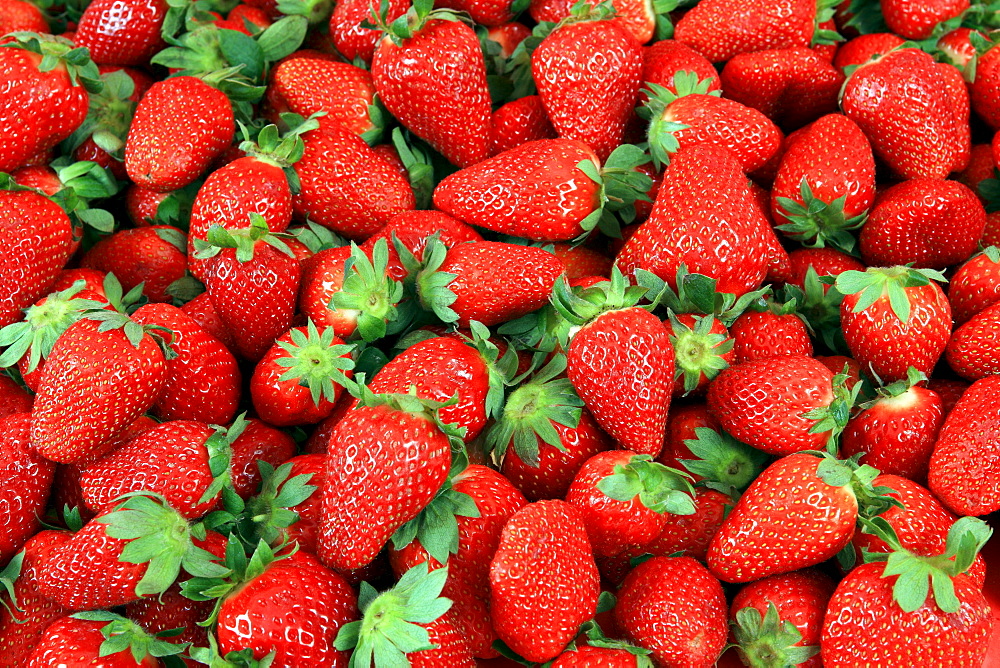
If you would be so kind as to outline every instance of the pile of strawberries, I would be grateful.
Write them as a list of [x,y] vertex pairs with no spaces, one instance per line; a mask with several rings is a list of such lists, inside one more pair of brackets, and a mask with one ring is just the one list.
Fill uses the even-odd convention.
[[0,0],[0,658],[0,667],[127,666],[459,668],[508,665],[624,668],[713,666],[724,653],[751,666],[981,666],[993,631],[981,549],[993,532],[982,518],[1000,509],[1000,45],[1000,10],[967,0],[580,0],[381,0],[27,0]]

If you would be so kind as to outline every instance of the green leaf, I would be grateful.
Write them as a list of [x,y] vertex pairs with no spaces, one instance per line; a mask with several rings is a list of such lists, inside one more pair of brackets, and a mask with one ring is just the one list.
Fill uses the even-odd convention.
[[285,16],[274,23],[263,31],[257,38],[257,43],[263,60],[275,62],[289,55],[298,49],[304,41],[308,30],[308,20],[302,16]]

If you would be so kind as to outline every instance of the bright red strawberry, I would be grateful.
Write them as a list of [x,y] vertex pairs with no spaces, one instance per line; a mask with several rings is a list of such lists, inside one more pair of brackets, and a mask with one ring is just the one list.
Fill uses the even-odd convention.
[[651,215],[626,242],[617,259],[617,266],[629,276],[642,269],[652,272],[676,290],[676,275],[682,264],[692,273],[704,274],[718,281],[717,291],[740,295],[760,287],[769,266],[769,251],[779,246],[770,225],[755,205],[742,169],[726,148],[703,144],[680,149],[669,161]]
[[906,39],[913,40],[923,40],[931,36],[938,24],[959,16],[970,7],[968,0],[938,0],[915,2],[911,0],[885,0],[880,6],[885,23],[892,32]]
[[186,249],[187,242],[184,234],[175,228],[167,226],[151,226],[120,231],[97,242],[81,259],[81,266],[115,274],[121,282],[125,292],[142,283],[144,295],[154,302],[169,302],[171,297],[167,291],[170,284],[184,276],[187,265]]
[[630,641],[651,651],[653,660],[662,665],[711,666],[717,661],[726,643],[727,633],[725,596],[718,580],[700,563],[689,557],[654,557],[635,567],[619,589],[614,615]]
[[600,9],[573,16],[572,20],[561,23],[545,38],[531,54],[531,71],[548,116],[560,137],[582,141],[590,147],[602,163],[623,141],[627,121],[632,116],[641,83],[642,57],[641,44],[621,23],[607,18],[607,13]]
[[935,269],[941,269],[963,262],[977,250],[986,224],[986,213],[976,194],[967,187],[956,181],[940,179],[913,178],[883,191],[876,200],[860,235],[860,250],[864,261],[871,266],[887,266],[904,264]]
[[[330,20],[330,36],[339,54],[349,61],[359,58],[363,63],[370,64],[377,46],[382,37],[379,31],[366,28],[362,24],[366,22],[375,23],[381,10],[367,0],[341,0],[336,2]],[[406,13],[411,4],[406,0],[388,0],[386,14],[381,17],[388,25]]]
[[30,429],[30,414],[21,413],[0,420],[0,476],[6,482],[0,493],[0,521],[6,527],[0,542],[0,563],[7,563],[22,548],[24,544],[39,528],[39,519],[43,513],[48,498],[56,465],[34,452],[29,443]]
[[[887,163],[896,173],[905,178],[945,178],[950,172],[964,169],[969,159],[969,128],[967,122],[963,125],[950,91],[952,83],[937,67],[931,56],[917,49],[905,48],[887,54],[855,70],[845,84],[841,104],[845,115],[859,126],[872,144],[875,154]],[[954,97],[968,96],[963,87]]]
[[847,458],[861,453],[860,463],[875,467],[884,474],[894,474],[918,481],[926,480],[928,463],[943,420],[942,400],[934,391],[920,385],[927,378],[913,369],[905,379],[880,388],[876,398],[859,406],[859,410],[849,421],[841,437],[842,455]]
[[400,123],[459,167],[468,167],[487,158],[490,153],[490,97],[481,47],[474,31],[447,11],[436,14],[431,11],[432,3],[420,0],[411,9],[406,30],[399,33],[391,25],[378,46],[372,60],[372,77],[381,102]]
[[599,577],[582,515],[575,507],[562,501],[550,500],[528,504],[511,516],[503,530],[498,547],[490,565],[491,609],[494,627],[500,639],[521,656],[530,661],[544,662],[557,656],[576,635],[581,624],[595,616],[599,591]]
[[[824,620],[821,642],[822,659],[826,665],[864,664],[886,666],[918,665],[922,663],[949,664],[968,666],[980,665],[985,661],[992,622],[989,604],[978,587],[961,573],[992,532],[979,520],[967,518],[957,526],[946,555],[957,557],[954,561],[923,557],[897,552],[895,561],[868,563],[853,570],[839,583],[829,603]],[[933,578],[933,595],[928,581]]]
[[[96,612],[60,617],[52,621],[38,640],[38,644],[25,664],[25,668],[46,668],[50,666],[98,666],[102,668],[155,668],[161,664],[156,656],[148,651],[151,643],[157,641],[144,631],[114,613]],[[183,651],[183,646],[175,645],[170,653],[178,654]],[[164,643],[155,649],[158,654],[171,643]]]
[[33,397],[20,385],[10,377],[4,374],[0,373],[0,421],[14,415],[21,413],[30,413],[33,402]]
[[[211,601],[194,601],[182,595],[179,585],[174,585],[156,598],[145,598],[125,605],[125,615],[151,633],[156,634],[177,629],[183,629],[181,633],[169,636],[169,641],[175,644],[191,643],[190,647],[205,647],[209,645],[208,630],[197,623],[206,619],[211,615],[213,606]],[[192,665],[194,661],[188,661],[188,665]]]
[[[230,465],[231,483],[234,491],[245,500],[257,493],[263,479],[263,473],[259,464],[262,460],[272,468],[276,468],[294,456],[297,451],[296,443],[292,437],[286,433],[268,425],[257,419],[249,419],[239,436],[232,442],[232,457]],[[236,426],[234,422],[230,429]]]
[[735,364],[782,355],[800,355],[812,357],[813,348],[809,332],[803,319],[790,308],[790,304],[780,306],[769,301],[764,311],[748,310],[738,316],[728,330],[734,342],[733,351],[735,358]]
[[657,41],[643,50],[644,61],[642,75],[643,85],[656,84],[675,94],[679,94],[678,85],[678,75],[683,72],[695,74],[697,81],[708,81],[705,92],[709,94],[721,89],[719,74],[708,60],[698,52],[681,42],[667,39]]
[[[0,225],[5,241],[0,250],[0,328],[21,320],[21,312],[47,293],[71,253],[71,224],[64,211],[53,201],[41,194],[26,190],[0,190]],[[1,54],[11,49],[0,49]]]
[[702,561],[706,559],[709,543],[721,525],[728,511],[733,506],[733,500],[729,495],[706,487],[696,487],[694,499],[695,512],[690,515],[670,515],[661,533],[651,542],[631,553],[627,552],[624,556],[640,556],[644,553],[667,557],[680,553]]
[[233,141],[235,126],[232,106],[225,94],[200,79],[189,76],[179,76],[155,83],[140,101],[133,118],[125,148],[125,164],[130,178],[138,185],[162,192],[175,190],[197,180]]
[[765,665],[770,661],[810,668],[820,668],[819,645],[823,619],[829,599],[835,588],[834,582],[820,571],[807,569],[791,573],[772,576],[749,584],[742,588],[733,600],[730,611],[730,620],[735,623],[734,633],[740,654],[748,665]]
[[972,381],[992,375],[1000,373],[1000,348],[997,344],[997,334],[1000,329],[1000,304],[994,304],[974,316],[952,334],[945,351],[946,359],[953,370],[967,380]]
[[53,461],[71,463],[99,456],[105,452],[115,437],[153,404],[166,382],[166,363],[160,346],[144,327],[115,312],[102,310],[76,322],[60,336],[46,362],[46,370],[40,384],[32,413],[31,442],[41,455]]
[[956,325],[960,325],[988,307],[1000,301],[1000,249],[994,246],[990,246],[974,256],[957,269],[949,283],[948,296]]
[[506,103],[493,112],[492,118],[491,155],[495,155],[529,142],[545,139],[555,139],[558,135],[547,114],[542,98],[537,95],[529,95]]
[[859,505],[855,488],[868,488],[877,471],[869,467],[855,472],[845,463],[828,456],[822,458],[808,453],[796,453],[778,460],[767,468],[743,494],[710,543],[707,559],[711,571],[726,582],[747,582],[771,575],[786,573],[818,564],[834,556],[849,543],[855,532]]
[[848,251],[853,250],[854,238],[848,231],[862,224],[865,215],[875,199],[875,165],[871,146],[861,129],[844,115],[831,114],[821,118],[803,130],[796,141],[783,155],[771,193],[771,211],[778,229],[791,238],[809,245],[830,244]]
[[95,0],[86,7],[79,19],[74,40],[77,47],[86,47],[95,63],[106,65],[139,66],[148,64],[151,57],[165,45],[161,36],[161,30],[169,8],[167,0]]
[[[833,248],[826,247],[824,248],[803,248],[794,250],[788,254],[792,270],[785,282],[804,290],[805,286],[806,274],[811,267],[818,277],[827,276],[834,277],[847,270],[864,271],[866,266],[855,258]],[[824,286],[824,293],[828,290],[830,286]]]
[[0,35],[6,35],[13,32],[32,32],[45,34],[50,31],[48,23],[41,9],[28,0],[12,0],[0,7]]
[[897,266],[884,268],[870,268],[864,272],[846,271],[837,276],[836,288],[845,296],[840,307],[841,321],[845,339],[853,357],[860,362],[864,371],[873,373],[886,383],[905,378],[910,366],[929,376],[947,344],[951,331],[951,310],[945,295],[935,281],[942,278],[939,273],[928,269],[920,270]]

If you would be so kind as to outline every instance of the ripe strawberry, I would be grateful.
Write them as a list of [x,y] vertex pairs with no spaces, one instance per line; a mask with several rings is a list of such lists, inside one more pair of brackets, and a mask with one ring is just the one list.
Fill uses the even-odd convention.
[[47,21],[41,9],[28,0],[12,0],[0,7],[0,35],[6,35],[13,32],[33,32],[43,34],[49,33],[50,29]]
[[708,82],[705,93],[710,94],[721,89],[719,74],[706,58],[690,47],[678,41],[667,39],[658,41],[643,49],[643,63],[642,80],[646,85],[655,84],[664,88],[674,94],[679,94],[678,85],[685,86],[682,82],[688,75],[677,77],[682,73],[693,73],[699,82]]
[[764,311],[748,310],[738,316],[728,330],[734,342],[733,351],[735,358],[735,364],[783,355],[798,355],[812,357],[813,348],[807,327],[802,317],[794,312],[792,302],[781,306],[769,301]]
[[[88,93],[100,91],[101,84],[98,70],[83,50],[74,50],[66,41],[51,37],[28,34],[14,39],[15,45],[8,45],[0,51],[0,68],[5,95],[0,108],[0,124],[9,129],[0,140],[0,172],[10,172],[29,163],[34,156],[54,147],[69,136],[83,123],[88,111]],[[41,69],[43,58],[47,58],[45,71]],[[51,60],[55,60],[54,66],[49,66]]]
[[235,130],[233,110],[226,95],[202,80],[191,76],[179,76],[155,83],[140,101],[133,118],[125,148],[125,164],[130,178],[138,185],[162,192],[176,190],[192,182],[204,173],[215,159],[232,143]]
[[[380,17],[381,9],[372,5],[368,0],[341,0],[335,4],[330,20],[330,35],[338,53],[348,60],[359,59],[366,64],[371,64],[373,55],[382,36],[379,31],[366,28],[362,24],[366,22],[373,23]],[[389,25],[405,14],[411,5],[405,0],[388,0],[387,8],[382,19]]]
[[33,397],[20,385],[10,377],[4,374],[0,373],[0,421],[14,415],[21,413],[30,413],[33,402]]
[[861,256],[867,264],[873,266],[909,265],[939,269],[963,262],[976,251],[986,225],[986,213],[974,192],[957,181],[938,179],[913,178],[883,191],[876,200],[859,237]]
[[373,250],[378,240],[385,237],[390,249],[395,252],[393,236],[400,241],[403,247],[415,256],[416,260],[423,261],[424,250],[431,236],[437,233],[439,239],[446,247],[450,248],[460,243],[482,241],[482,236],[471,226],[443,212],[430,210],[413,210],[400,213],[394,216],[377,232],[363,242],[360,247],[368,251]]
[[487,158],[490,153],[490,99],[482,51],[474,31],[449,11],[435,13],[431,11],[432,3],[420,0],[410,9],[405,30],[389,25],[372,58],[372,77],[381,102],[402,125],[424,140],[458,167],[468,167]]
[[969,8],[969,2],[965,0],[936,0],[932,2],[922,2],[916,3],[909,0],[887,0],[880,8],[887,26],[893,33],[910,40],[923,40],[931,36],[938,24],[959,16]]
[[951,313],[949,304],[941,289],[934,281],[943,279],[938,272],[928,269],[911,269],[901,266],[882,268],[869,268],[865,272],[847,271],[838,275],[835,286],[844,297],[840,307],[841,319],[845,339],[853,357],[860,362],[864,371],[873,373],[885,383],[904,379],[910,366],[929,376],[946,347],[951,329]]
[[174,655],[185,651],[183,646],[156,639],[137,626],[116,614],[105,612],[92,612],[60,617],[52,621],[38,640],[38,644],[25,664],[26,668],[45,668],[50,666],[91,665],[106,668],[154,668],[161,665],[157,657]]
[[905,178],[945,178],[950,172],[963,170],[968,161],[969,130],[967,122],[963,124],[960,109],[956,109],[952,96],[958,99],[968,95],[963,88],[959,93],[949,90],[955,85],[937,67],[931,56],[917,49],[903,48],[889,53],[855,70],[845,84],[841,104],[845,115],[859,126],[871,142],[875,154],[887,163],[893,171]]
[[39,528],[39,518],[43,513],[53,480],[55,465],[34,452],[29,443],[30,427],[30,414],[21,413],[0,420],[0,474],[6,482],[0,493],[0,518],[6,528],[0,544],[0,563],[7,563],[22,548],[24,544]]
[[491,155],[495,155],[529,142],[545,139],[555,139],[558,135],[547,114],[542,98],[537,95],[529,95],[506,103],[493,112],[491,124],[492,131],[491,140]]
[[949,283],[948,296],[956,326],[961,325],[978,313],[1000,301],[1000,249],[994,246],[990,246],[974,256],[957,269]]
[[47,360],[32,413],[31,441],[39,454],[53,461],[71,463],[97,457],[106,452],[115,437],[153,404],[166,382],[166,362],[161,348],[144,327],[117,312],[97,310],[75,323],[60,336]]
[[849,421],[841,437],[842,455],[847,458],[861,453],[859,462],[875,467],[884,474],[894,474],[918,481],[926,480],[928,463],[943,420],[943,411],[940,397],[934,391],[920,385],[927,377],[911,368],[906,378],[879,389],[876,398],[859,406],[859,410]]
[[443,321],[465,327],[473,320],[489,327],[520,317],[545,305],[558,277],[564,273],[562,262],[552,254],[542,249],[506,243],[482,241],[459,244],[448,250],[439,242],[429,244],[424,255],[424,265],[416,279],[418,299],[425,310],[432,311]]
[[976,315],[960,327],[952,334],[945,351],[946,359],[953,370],[966,380],[973,381],[992,375],[1000,373],[1000,348],[997,344],[996,336],[1000,326],[1000,304],[994,304]]
[[143,283],[143,293],[153,302],[168,302],[171,298],[167,290],[170,284],[184,276],[187,264],[185,235],[175,228],[167,226],[150,226],[139,228],[122,230],[97,242],[81,259],[81,266],[115,274],[122,283],[123,288],[127,291]]
[[651,651],[653,660],[662,665],[710,666],[716,662],[725,646],[727,636],[725,595],[719,582],[705,567],[690,557],[655,557],[636,566],[619,589],[614,615],[630,641]]
[[[853,570],[839,583],[829,603],[824,620],[821,643],[822,660],[827,665],[845,665],[861,662],[877,665],[915,665],[927,661],[960,665],[979,665],[985,660],[992,621],[989,605],[982,593],[962,572],[991,532],[980,520],[966,518],[957,523],[946,555],[957,556],[955,560],[921,557],[896,551],[894,561],[868,563]],[[929,595],[929,577],[934,580],[933,594]],[[888,522],[883,525],[891,533]]]
[[1000,508],[1000,495],[994,484],[992,472],[1000,465],[1000,461],[988,446],[1000,431],[998,404],[1000,376],[988,376],[972,384],[948,415],[940,431],[931,458],[928,475],[929,487],[948,509],[960,515],[984,515]]
[[710,543],[707,558],[710,570],[726,582],[747,582],[771,575],[790,572],[818,564],[834,556],[849,543],[854,534],[859,510],[858,496],[872,495],[871,481],[878,473],[869,467],[859,469],[847,462],[841,462],[830,456],[820,457],[806,453],[796,453],[777,460],[764,471],[741,497]]
[[[174,584],[167,591],[155,598],[145,598],[125,605],[125,613],[127,617],[152,634],[160,634],[165,631],[172,631],[176,629],[184,629],[177,635],[168,635],[170,642],[179,645],[190,642],[190,647],[204,647],[209,645],[208,630],[197,623],[208,618],[214,609],[211,601],[193,601],[181,594],[180,586]],[[187,661],[190,666],[194,661]]]
[[[71,254],[71,230],[69,218],[56,203],[39,193],[18,189],[14,190],[0,190],[0,225],[5,241],[0,252],[0,326],[4,327],[20,320],[22,310],[27,308],[49,291],[57,275]],[[12,49],[0,49],[1,55]]]
[[730,618],[734,624],[734,634],[740,654],[748,665],[760,665],[773,661],[810,668],[820,668],[819,646],[823,617],[830,597],[834,592],[835,584],[829,577],[817,570],[808,569],[791,573],[772,576],[749,584],[742,588],[733,600],[730,610]]
[[87,48],[95,63],[107,65],[139,66],[148,65],[150,58],[165,46],[160,33],[169,8],[167,0],[96,0],[88,4],[79,19],[74,40],[76,46]]
[[[855,258],[833,248],[825,247],[823,248],[803,248],[794,250],[789,253],[789,258],[791,269],[785,283],[795,286],[804,291],[807,272],[811,267],[818,277],[827,276],[834,277],[847,270],[864,271],[866,266]],[[824,294],[829,290],[829,285],[823,285]]]
[[490,567],[490,608],[496,633],[510,648],[528,661],[543,662],[555,658],[576,635],[581,624],[595,616],[599,591],[599,577],[582,515],[577,508],[563,501],[549,500],[529,504],[512,515],[504,528]]
[[848,231],[862,224],[866,213],[875,199],[875,165],[871,147],[863,131],[846,116],[831,114],[821,118],[803,130],[795,142],[782,156],[771,194],[771,211],[778,229],[790,237],[808,245],[830,244],[848,251],[853,250],[854,238]]
[[641,83],[642,57],[641,44],[621,23],[609,18],[606,5],[600,5],[592,11],[588,5],[582,12],[561,23],[544,38],[531,55],[531,71],[548,116],[560,137],[582,141],[590,147],[601,162],[606,161],[613,150],[623,143],[626,124],[632,113]]

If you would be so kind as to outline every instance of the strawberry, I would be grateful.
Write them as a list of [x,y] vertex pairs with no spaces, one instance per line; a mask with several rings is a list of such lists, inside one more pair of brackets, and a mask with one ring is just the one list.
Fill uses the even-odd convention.
[[582,627],[586,635],[579,637],[572,643],[551,663],[551,668],[589,668],[594,667],[617,668],[644,668],[650,665],[648,657],[651,651],[617,640],[609,640],[601,630],[596,621],[590,621]]
[[[985,660],[992,621],[989,605],[981,591],[962,573],[991,532],[980,520],[966,518],[955,525],[945,556],[956,558],[919,557],[902,550],[896,541],[896,550],[886,562],[876,561],[856,568],[839,583],[829,603],[824,620],[821,641],[822,658],[826,665],[846,665],[863,661],[875,665],[914,665],[928,661],[961,665],[979,665]],[[879,532],[891,537],[891,527],[881,519]],[[929,582],[934,581],[933,594]]]
[[423,267],[416,278],[417,292],[421,305],[446,323],[455,323],[464,327],[474,320],[488,327],[520,317],[545,305],[558,277],[564,273],[562,261],[543,249],[500,242],[483,241],[459,244],[448,250],[441,242],[431,242],[425,250]]
[[[377,398],[369,394],[365,403],[344,415],[330,440],[326,473],[322,490],[323,506],[317,552],[325,564],[337,570],[358,568],[370,563],[396,529],[412,519],[429,503],[444,481],[450,465],[449,437],[435,424],[431,413],[439,404],[407,395],[383,395]],[[364,477],[356,474],[359,469],[365,471]]]
[[415,256],[416,260],[421,261],[430,237],[436,233],[439,239],[446,247],[450,248],[460,243],[482,241],[482,236],[471,226],[445,213],[438,211],[415,210],[402,212],[390,218],[386,225],[362,243],[360,247],[368,251],[373,250],[379,239],[385,238],[391,249],[395,250],[393,238],[398,239],[404,248]]
[[1000,373],[1000,349],[996,344],[996,334],[1000,325],[1000,304],[994,304],[974,316],[953,333],[945,350],[945,356],[952,369],[966,380],[973,381],[992,375]]
[[655,539],[640,548],[626,552],[620,556],[633,558],[645,554],[651,554],[655,556],[675,556],[680,554],[704,561],[706,557],[708,546],[733,504],[733,500],[729,495],[707,487],[695,487],[694,502],[694,513],[690,515],[669,515],[662,531]]
[[59,617],[50,624],[39,639],[38,644],[27,661],[26,668],[44,668],[50,666],[91,665],[106,668],[154,668],[161,665],[158,658],[177,655],[184,651],[184,646],[155,638],[130,621],[114,613],[100,611]]
[[0,373],[0,421],[14,415],[21,413],[30,413],[33,401],[33,397],[20,385],[9,376]]
[[335,4],[330,20],[330,35],[336,49],[344,58],[353,61],[356,57],[366,64],[371,64],[374,53],[382,36],[378,31],[366,28],[363,23],[374,23],[377,18],[381,18],[388,24],[395,21],[406,13],[411,4],[405,0],[388,0],[386,12],[382,12],[366,0],[341,0]]
[[236,354],[246,359],[257,362],[273,344],[274,340],[289,329],[292,323],[300,281],[300,265],[286,245],[271,233],[266,222],[259,214],[252,214],[249,227],[231,231],[215,224],[209,229],[207,239],[196,255],[206,260],[204,280],[209,297],[226,327],[234,334]]
[[913,269],[897,266],[884,268],[869,268],[865,272],[845,271],[837,277],[835,287],[844,297],[840,307],[841,319],[845,339],[853,357],[860,362],[864,371],[874,373],[884,382],[891,382],[905,378],[910,365],[928,376],[946,347],[951,330],[951,310],[943,292],[934,281],[943,279],[938,272],[928,269]]
[[125,164],[130,178],[138,185],[162,192],[172,191],[191,183],[205,172],[211,164],[233,141],[235,126],[232,106],[224,93],[200,79],[189,76],[179,76],[155,83],[140,101],[133,118],[125,148]]
[[116,312],[96,310],[69,327],[56,342],[48,359],[32,412],[31,441],[39,454],[53,461],[71,463],[99,456],[105,452],[117,435],[153,404],[166,382],[166,362],[161,348],[143,326]]
[[837,110],[838,93],[844,81],[844,75],[828,61],[811,49],[798,47],[738,54],[727,63],[721,73],[721,81],[726,97],[758,110],[781,127],[787,129],[795,129]]
[[[804,248],[793,250],[789,255],[791,270],[787,279],[786,283],[804,290],[807,272],[811,268],[818,277],[827,276],[835,277],[841,273],[848,270],[865,271],[865,265],[855,258],[833,248],[825,247],[823,248]],[[825,294],[829,290],[829,286],[824,284],[823,289]]]
[[[5,242],[0,253],[0,325],[4,327],[19,320],[23,311],[49,291],[57,275],[71,255],[71,229],[69,219],[60,207],[44,195],[28,190],[0,190],[0,226]],[[11,50],[2,48],[0,55]]]
[[380,99],[388,111],[413,133],[426,141],[457,167],[468,167],[487,158],[490,152],[490,99],[482,51],[474,31],[451,11],[431,12],[432,3],[420,0],[410,9],[404,26],[389,25],[373,56],[371,72]]
[[286,433],[268,425],[257,419],[248,419],[242,431],[232,443],[232,456],[230,465],[231,483],[236,494],[245,500],[257,493],[263,479],[263,472],[260,466],[261,461],[274,469],[295,455],[297,450],[295,441]]
[[831,114],[822,117],[807,127],[782,157],[771,193],[771,211],[778,229],[788,236],[805,244],[821,246],[828,243],[846,251],[853,251],[854,237],[848,231],[861,225],[875,198],[875,164],[870,144],[858,125],[845,116]]
[[[892,525],[902,546],[915,554],[931,557],[937,556],[945,551],[949,531],[958,518],[947,510],[929,490],[907,478],[889,474],[882,474],[872,482],[888,489],[887,495],[900,501],[902,506],[891,506],[879,515]],[[852,542],[859,555],[869,552],[887,553],[892,551],[890,545],[876,535],[865,532],[857,532]],[[985,560],[978,554],[965,573],[976,585],[982,587],[985,577]]]
[[718,280],[717,291],[740,295],[758,288],[763,281],[767,270],[769,249],[778,245],[769,223],[756,207],[739,164],[725,148],[708,145],[697,145],[680,149],[670,160],[649,218],[626,242],[617,259],[617,266],[629,276],[642,269],[655,274],[676,289],[675,275],[682,264],[692,273],[703,274]]
[[632,113],[641,83],[642,53],[640,44],[622,24],[609,18],[609,5],[600,5],[593,9],[584,4],[581,12],[562,22],[531,53],[531,71],[548,116],[560,137],[582,141],[590,147],[602,163],[623,141],[626,123]]
[[0,420],[0,465],[5,485],[0,494],[3,524],[7,528],[0,544],[0,563],[7,563],[22,548],[24,544],[39,528],[39,518],[43,513],[49,494],[55,469],[54,464],[35,453],[29,444],[30,426],[30,415],[22,412]]
[[976,252],[986,224],[986,213],[974,192],[957,181],[939,179],[913,178],[883,191],[876,200],[859,237],[862,258],[869,266],[887,266],[904,264],[935,269],[941,269],[963,262]]
[[650,650],[652,659],[662,665],[710,666],[716,662],[725,646],[727,637],[725,596],[718,580],[702,565],[690,557],[655,557],[636,566],[621,585],[613,614],[630,641],[643,648]]
[[0,7],[0,35],[6,35],[13,32],[32,32],[44,34],[48,33],[50,29],[42,10],[28,0],[12,0]]
[[258,363],[250,380],[250,393],[257,413],[261,419],[273,425],[281,426],[315,423],[326,417],[333,408],[343,389],[338,379],[349,376],[354,363],[350,356],[354,349],[335,336],[332,328],[324,328],[321,333],[310,319],[307,327],[294,328],[279,337]]
[[729,329],[729,333],[734,342],[733,351],[736,364],[783,355],[800,355],[812,357],[813,348],[807,327],[802,317],[794,312],[792,302],[780,306],[768,300],[765,309],[761,311],[749,309],[735,319]]
[[[488,27],[486,36],[489,41],[494,42],[500,46],[500,55],[507,60],[511,57],[519,45],[526,39],[532,35],[532,30],[523,24],[515,21],[511,21],[495,26]],[[484,41],[484,52],[488,51],[489,47]]]
[[830,456],[819,457],[808,453],[796,453],[779,459],[764,471],[741,497],[710,543],[707,559],[711,571],[727,582],[746,582],[771,575],[790,572],[820,563],[835,555],[848,544],[853,536],[859,511],[859,496],[866,499],[873,493],[871,482],[878,472],[870,467],[859,468],[851,462],[841,462]]
[[841,438],[842,454],[847,458],[861,453],[860,462],[877,468],[885,474],[897,475],[919,481],[926,480],[928,463],[943,420],[942,400],[934,391],[920,385],[927,377],[911,368],[906,378],[878,389],[877,397],[858,406],[858,412],[849,420]]
[[678,84],[684,85],[677,77],[682,72],[693,73],[699,82],[709,82],[704,93],[709,94],[722,88],[719,74],[708,60],[698,52],[679,41],[666,39],[657,41],[643,50],[643,63],[642,80],[646,85],[655,84],[664,88],[674,94],[679,94]]
[[576,507],[558,499],[528,504],[512,515],[505,526],[490,566],[490,608],[496,633],[505,644],[528,661],[543,662],[555,658],[576,635],[581,624],[595,616],[599,591],[599,577],[582,515]]
[[[88,108],[88,93],[99,91],[102,84],[96,67],[83,49],[75,49],[64,39],[27,33],[16,39],[0,51],[3,87],[8,91],[0,107],[0,124],[9,129],[0,140],[0,172],[10,172],[19,167],[27,165],[32,157],[54,147],[73,133],[85,120]],[[43,58],[47,58],[45,68],[41,70]]]
[[87,48],[95,63],[107,65],[147,65],[151,57],[165,46],[160,33],[169,8],[167,0],[96,0],[88,4],[79,19],[74,40],[76,46]]
[[531,141],[556,138],[558,135],[547,114],[542,98],[538,95],[529,95],[506,103],[493,112],[491,123],[492,132],[491,141],[491,155],[496,155]]
[[880,6],[886,25],[894,33],[906,39],[915,40],[923,40],[931,36],[938,24],[959,16],[971,6],[967,0],[936,0],[932,2],[913,3],[908,0],[888,0]]
[[749,584],[742,588],[733,600],[729,616],[734,626],[734,634],[741,655],[747,665],[766,665],[770,660],[810,668],[820,668],[819,645],[823,618],[829,599],[835,588],[834,582],[820,571],[808,569],[791,573],[771,576]]
[[988,307],[1000,301],[1000,249],[994,246],[989,246],[963,264],[956,270],[949,283],[948,297],[956,325],[960,325]]
[[948,509],[961,515],[984,515],[1000,508],[1000,495],[993,482],[992,470],[1000,464],[988,445],[1000,430],[997,405],[997,389],[1000,385],[1000,377],[989,376],[975,382],[962,394],[961,398],[948,415],[938,435],[931,458],[928,475],[929,487]]
[[852,392],[844,386],[844,375],[836,375],[820,362],[801,353],[753,360],[727,368],[708,387],[708,405],[712,414],[726,430],[736,438],[770,454],[782,456],[809,449],[815,450],[834,445],[847,420],[847,412],[860,388]]
[[153,405],[152,412],[166,420],[194,420],[209,424],[225,424],[235,416],[240,396],[241,376],[237,361],[225,345],[209,333],[184,311],[168,304],[147,304],[136,310],[131,318],[141,325],[166,327],[174,334],[167,345],[176,356],[167,361],[167,379],[164,387]]
[[156,598],[145,598],[125,605],[125,613],[128,618],[152,634],[159,634],[177,629],[183,629],[177,636],[169,635],[170,641],[176,644],[190,643],[189,647],[203,647],[209,644],[207,629],[197,624],[208,618],[212,611],[212,603],[203,601],[193,601],[182,595],[179,585],[173,585],[165,592]]
[[172,298],[167,291],[170,284],[184,276],[187,264],[185,235],[175,228],[167,226],[150,226],[139,228],[122,230],[97,242],[81,259],[81,266],[115,274],[127,291],[143,283],[143,293],[153,302],[168,302]]
[[954,92],[949,89],[954,85],[937,67],[931,56],[914,48],[903,48],[891,52],[855,70],[845,83],[841,104],[845,115],[859,126],[868,138],[876,155],[887,163],[893,171],[905,178],[945,178],[950,172],[963,170],[968,161],[969,130],[952,98],[968,97],[965,90]]

